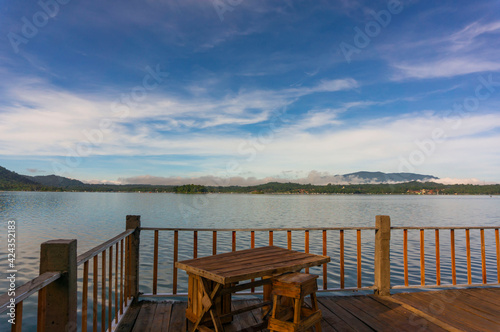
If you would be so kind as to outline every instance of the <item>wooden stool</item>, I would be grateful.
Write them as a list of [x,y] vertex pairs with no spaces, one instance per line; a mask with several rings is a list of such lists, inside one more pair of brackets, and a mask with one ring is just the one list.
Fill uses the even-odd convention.
[[[273,304],[272,315],[267,326],[270,331],[288,331],[292,332],[299,331],[305,331],[315,325],[316,332],[321,331],[320,323],[322,316],[321,312],[318,308],[316,295],[317,287],[317,275],[306,274],[302,273],[289,273],[273,279]],[[304,306],[304,299],[309,294],[311,298],[311,308]]]

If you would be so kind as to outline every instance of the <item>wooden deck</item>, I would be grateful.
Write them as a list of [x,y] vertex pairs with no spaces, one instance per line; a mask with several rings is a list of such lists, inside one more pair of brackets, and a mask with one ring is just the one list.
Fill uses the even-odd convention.
[[[476,288],[470,289],[419,292],[395,294],[389,297],[378,297],[373,295],[337,296],[318,296],[318,302],[323,314],[322,327],[324,331],[500,331],[500,288]],[[186,323],[185,316],[186,302],[147,302],[143,301],[133,305],[122,320],[116,331],[168,331],[177,332],[186,330]],[[260,309],[236,316],[231,324],[225,325],[225,331],[229,332],[242,330],[261,321]],[[233,300],[233,309],[258,303],[260,299],[252,300]]]

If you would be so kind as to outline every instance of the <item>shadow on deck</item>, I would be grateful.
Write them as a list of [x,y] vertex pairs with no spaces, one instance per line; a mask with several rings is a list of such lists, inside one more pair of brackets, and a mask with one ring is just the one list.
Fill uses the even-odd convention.
[[[475,288],[438,291],[404,293],[396,294],[389,297],[380,297],[372,295],[338,296],[319,296],[318,300],[323,316],[322,325],[323,331],[469,331],[500,331],[500,288]],[[132,306],[122,320],[116,331],[186,331],[186,321],[185,316],[186,302],[150,302],[142,301]],[[262,318],[260,309],[235,316],[233,322],[224,326],[225,331],[241,331],[246,327],[261,322]],[[233,300],[233,310],[261,302],[257,299],[250,300]]]

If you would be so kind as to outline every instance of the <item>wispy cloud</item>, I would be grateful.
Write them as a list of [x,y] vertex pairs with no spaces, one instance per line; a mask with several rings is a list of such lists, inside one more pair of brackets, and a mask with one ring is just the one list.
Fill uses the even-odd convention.
[[[486,22],[476,21],[448,35],[449,31],[444,31],[440,34],[417,40],[410,40],[403,42],[404,46],[398,45],[401,49],[396,53],[400,55],[405,54],[405,60],[391,59],[391,64],[395,70],[394,79],[421,79],[445,77],[450,77],[481,72],[490,72],[500,70],[500,63],[496,54],[500,51],[500,44],[494,41],[493,36],[500,34],[500,21]],[[484,35],[494,35],[487,39],[483,39]],[[489,44],[486,52],[485,43]]]

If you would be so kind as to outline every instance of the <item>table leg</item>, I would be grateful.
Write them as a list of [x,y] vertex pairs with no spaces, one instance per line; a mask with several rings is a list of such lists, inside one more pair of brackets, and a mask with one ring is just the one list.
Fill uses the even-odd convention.
[[222,325],[215,306],[215,300],[219,295],[222,285],[217,283],[213,289],[211,289],[210,281],[202,278],[202,285],[203,289],[202,296],[202,310],[197,320],[190,331],[195,332],[196,331],[204,316],[208,312],[209,312],[216,332],[222,332],[223,330]]

